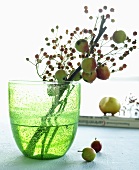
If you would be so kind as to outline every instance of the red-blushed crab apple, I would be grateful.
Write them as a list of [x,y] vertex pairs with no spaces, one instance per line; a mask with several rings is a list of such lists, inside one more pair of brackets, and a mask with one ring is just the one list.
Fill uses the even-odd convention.
[[107,80],[110,76],[110,71],[107,65],[101,65],[97,67],[96,70],[97,74],[97,78],[101,79],[102,80]]
[[99,140],[98,141],[96,137],[95,139],[91,144],[91,148],[93,148],[96,152],[97,153],[101,151],[102,147],[102,144]]
[[75,43],[75,47],[77,51],[84,53],[88,51],[89,50],[88,41],[84,39],[80,39]]
[[84,59],[83,60],[81,66],[84,72],[87,73],[91,73],[94,69],[95,71],[96,66],[96,62],[95,58],[86,58]]

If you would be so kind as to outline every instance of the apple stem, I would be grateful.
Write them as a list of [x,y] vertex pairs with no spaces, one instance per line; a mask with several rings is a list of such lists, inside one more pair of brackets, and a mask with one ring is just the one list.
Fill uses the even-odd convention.
[[78,152],[84,152],[79,150],[78,150]]

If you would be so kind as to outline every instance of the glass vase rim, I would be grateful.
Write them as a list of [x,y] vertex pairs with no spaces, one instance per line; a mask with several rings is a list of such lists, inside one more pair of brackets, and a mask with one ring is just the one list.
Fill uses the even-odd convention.
[[8,84],[50,84],[54,85],[59,84],[64,85],[67,83],[72,84],[82,84],[78,81],[66,81],[66,83],[65,82],[58,82],[56,81],[52,82],[40,80],[8,80]]

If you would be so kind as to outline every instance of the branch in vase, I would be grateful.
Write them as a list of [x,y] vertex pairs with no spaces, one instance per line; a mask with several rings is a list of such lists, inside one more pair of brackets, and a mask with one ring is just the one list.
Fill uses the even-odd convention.
[[[43,134],[45,133],[45,137],[43,138],[46,138],[49,132],[49,128],[46,130],[48,130],[47,133],[44,129],[45,126],[44,126],[46,122],[46,119],[48,115],[53,114],[53,113],[55,109],[61,102],[56,103],[58,104],[52,105],[52,106],[49,111],[47,115],[46,116],[42,118],[42,124],[40,125],[44,125],[39,127],[38,128],[32,137],[26,149],[26,151],[28,151],[30,147],[31,148],[31,152],[33,156],[33,154],[36,146],[36,144]],[[94,49],[94,48],[97,44],[97,43],[107,28],[108,27],[103,27],[106,20],[103,15],[102,18],[100,26],[99,32],[95,40],[94,41],[94,37],[91,39],[90,44],[91,45],[89,53],[86,54],[86,58],[90,56],[89,55],[93,53]],[[67,80],[66,78],[65,85],[66,85],[67,82],[69,85],[68,81],[72,81],[74,77],[77,73],[81,71],[81,64],[71,75]],[[60,99],[67,88],[67,86],[65,86],[66,87],[61,90],[60,91],[59,98],[58,96],[59,100],[60,100]],[[52,139],[54,138],[52,137],[50,141],[49,140],[49,144],[45,149],[47,152],[49,148],[49,146],[50,144]],[[44,152],[44,146],[43,148],[42,153]],[[55,135],[55,134],[57,130],[55,131],[53,132],[55,132],[53,136]],[[67,95],[66,97],[68,97]],[[38,134],[39,132],[39,136]],[[42,144],[44,145],[44,143]]]
[[[55,109],[59,106],[57,105],[61,105],[60,108],[61,110],[59,111],[63,111],[67,102],[68,101],[64,99],[63,102],[55,102],[54,100],[54,104],[52,104],[52,106],[49,110],[47,115],[43,116],[41,120],[41,124],[36,130],[34,134],[30,140],[27,147],[26,146],[25,154],[27,155],[29,152],[31,156],[32,155],[33,155],[35,151],[36,145],[37,143],[44,134],[44,138],[42,144],[41,156],[43,159],[43,156],[44,150],[48,151],[50,145],[52,140],[56,133],[58,129],[57,126],[55,126],[53,136],[51,137],[49,143],[48,141],[48,146],[45,148],[44,149],[45,140],[47,137],[51,128],[51,126],[47,126],[46,124],[46,120],[51,114],[51,117],[54,113],[55,115]],[[59,101],[63,95],[65,91],[66,89],[67,91],[68,85],[69,84],[64,84],[64,87],[62,89],[58,89],[60,90],[59,97],[58,95]],[[68,97],[73,89],[74,87],[74,86],[69,90],[68,90],[66,95],[65,98],[69,98]],[[57,116],[55,120],[56,122],[57,118]],[[54,99],[56,100],[58,99]],[[56,103],[58,104],[55,104]]]

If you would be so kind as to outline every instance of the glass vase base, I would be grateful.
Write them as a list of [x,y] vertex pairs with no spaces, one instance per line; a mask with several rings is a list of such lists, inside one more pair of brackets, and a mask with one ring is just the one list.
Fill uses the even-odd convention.
[[[23,154],[24,156],[35,159],[54,159],[59,158],[65,155],[68,150],[73,142],[73,140],[75,137],[77,129],[78,124],[74,124],[58,126],[50,126],[46,127],[46,126],[39,127],[33,126],[25,126],[21,125],[11,124],[13,134],[17,145],[20,150]],[[34,135],[35,137],[35,138],[33,137]]]

